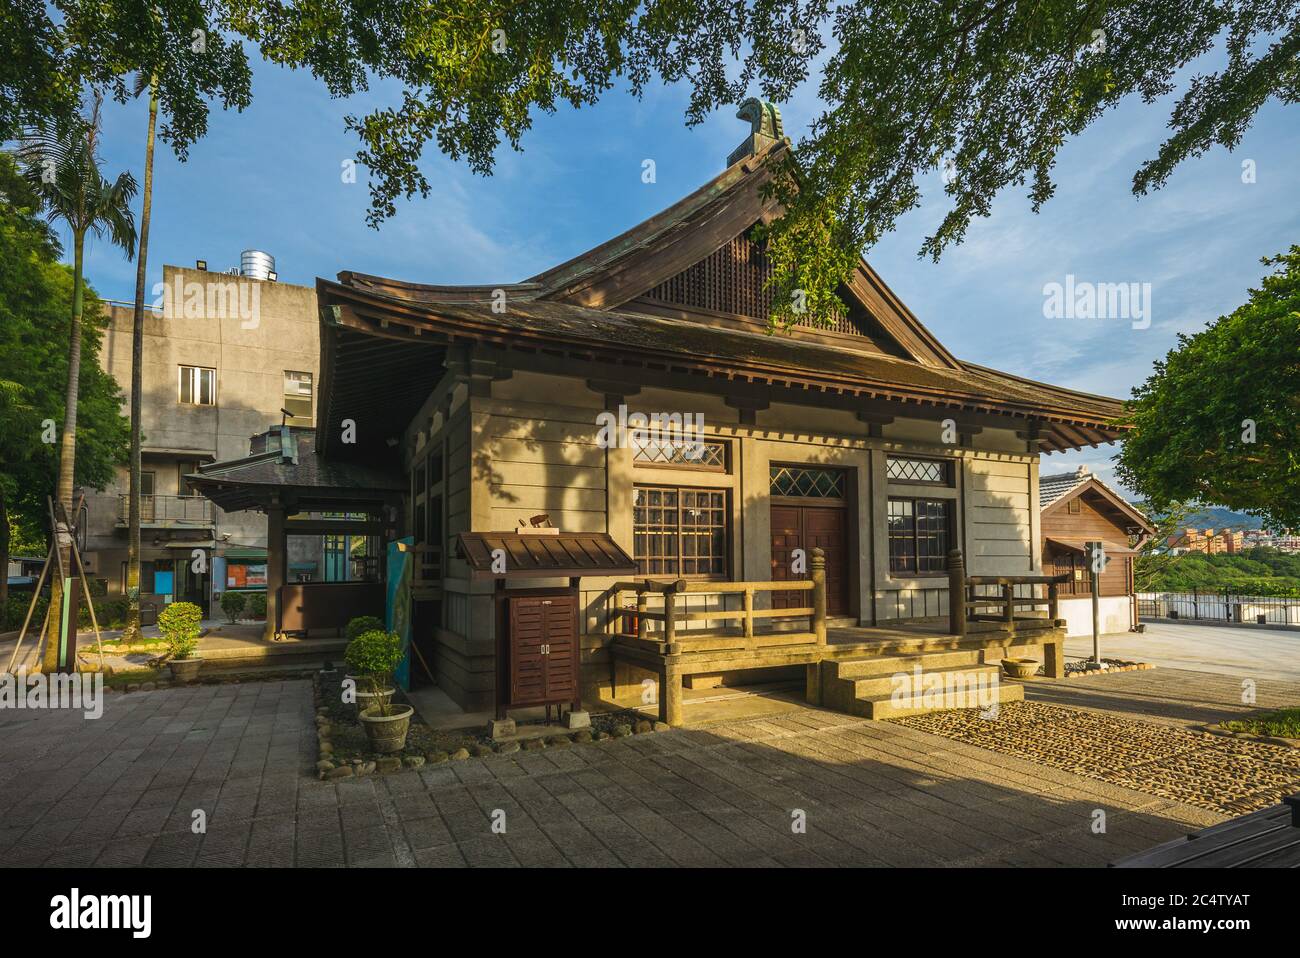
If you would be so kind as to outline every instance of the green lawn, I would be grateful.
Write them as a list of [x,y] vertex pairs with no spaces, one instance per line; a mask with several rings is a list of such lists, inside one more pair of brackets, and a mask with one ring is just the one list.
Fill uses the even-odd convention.
[[1222,722],[1221,727],[1230,731],[1289,738],[1300,738],[1300,707],[1277,710],[1248,719]]

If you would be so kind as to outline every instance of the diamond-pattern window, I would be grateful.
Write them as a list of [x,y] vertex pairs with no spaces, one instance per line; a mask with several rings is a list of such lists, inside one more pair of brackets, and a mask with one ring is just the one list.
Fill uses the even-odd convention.
[[948,485],[950,481],[950,462],[943,460],[908,458],[891,456],[887,457],[886,472],[888,481],[939,484]]
[[782,466],[772,465],[770,469],[770,494],[785,497],[820,499],[845,499],[846,473],[841,470],[825,469],[791,466]]
[[726,443],[714,441],[674,441],[658,439],[639,439],[633,439],[633,460],[635,464],[672,466],[678,468],[694,468],[721,471],[726,471]]

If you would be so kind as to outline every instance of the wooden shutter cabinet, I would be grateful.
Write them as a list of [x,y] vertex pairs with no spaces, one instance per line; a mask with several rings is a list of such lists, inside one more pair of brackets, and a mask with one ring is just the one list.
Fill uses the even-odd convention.
[[518,596],[508,598],[508,648],[509,704],[513,706],[566,703],[578,701],[579,651],[576,596],[569,591],[551,594]]

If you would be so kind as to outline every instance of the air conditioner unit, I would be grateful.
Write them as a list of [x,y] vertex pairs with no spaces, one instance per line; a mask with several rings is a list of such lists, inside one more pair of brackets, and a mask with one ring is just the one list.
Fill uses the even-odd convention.
[[241,272],[239,267],[231,267],[225,271],[227,275],[236,276],[240,276]]

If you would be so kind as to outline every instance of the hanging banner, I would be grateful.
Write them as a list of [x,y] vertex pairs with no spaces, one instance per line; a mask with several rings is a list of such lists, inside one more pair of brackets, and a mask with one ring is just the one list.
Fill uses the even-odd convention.
[[388,543],[385,617],[387,630],[398,633],[402,640],[403,658],[394,675],[396,683],[404,690],[410,690],[410,647],[412,627],[411,619],[412,611],[411,586],[412,579],[413,537],[406,537],[401,539]]

